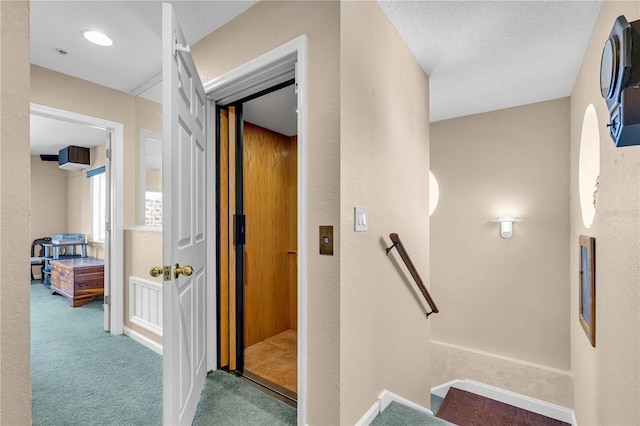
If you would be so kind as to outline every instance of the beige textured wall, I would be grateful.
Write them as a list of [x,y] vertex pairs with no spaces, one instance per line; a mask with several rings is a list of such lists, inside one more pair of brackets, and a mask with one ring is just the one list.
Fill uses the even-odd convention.
[[432,355],[431,371],[432,375],[432,384],[435,386],[447,383],[451,381],[468,379],[531,397],[567,408],[572,408],[573,399],[572,378],[570,371],[564,371],[501,356],[454,345],[432,341],[431,351]]
[[124,124],[124,226],[128,227],[135,224],[135,187],[137,180],[137,149],[139,132],[136,126],[136,99],[131,95],[33,65],[31,65],[31,102],[117,122]]
[[30,192],[29,113],[29,3],[1,1],[0,6],[0,227],[0,425],[27,425],[31,422],[30,348],[29,287],[23,279],[16,282],[16,271],[24,271],[25,255],[30,249]]
[[42,161],[39,156],[31,156],[31,221],[31,240],[42,237],[50,236],[55,233],[67,233],[67,171],[59,168],[57,162]]
[[[154,266],[162,265],[162,231],[157,229],[153,230],[134,230],[126,229],[124,238],[125,249],[124,292],[124,325],[134,331],[161,345],[163,338],[129,321],[129,277],[133,276],[152,281],[162,282],[161,278],[154,278],[149,275],[149,270]],[[126,194],[135,198],[126,200],[136,206],[136,210],[142,207],[138,205],[139,175],[138,169],[139,165],[140,128],[162,133],[162,105],[142,98],[135,98],[136,129],[135,160],[135,185],[136,191]],[[135,223],[139,217],[137,213],[133,219]],[[159,186],[161,189],[161,178]]]
[[[90,179],[86,178],[86,171],[104,166],[106,163],[106,141],[105,143],[97,146],[91,149],[91,166],[83,172],[84,181],[86,181],[82,184],[89,188],[88,194],[88,198],[82,201],[84,203],[91,206],[91,202]],[[88,255],[100,259],[104,259],[105,243],[91,242],[90,240],[88,248]],[[88,228],[86,228],[85,235],[90,235],[91,231],[91,220],[89,220]],[[69,205],[68,210],[70,211],[74,208]],[[91,213],[91,207],[89,207],[89,213]]]
[[153,278],[149,275],[149,271],[152,267],[162,265],[162,231],[159,229],[127,229],[124,234],[125,264],[125,285],[124,300],[125,314],[124,325],[127,327],[161,345],[162,345],[162,337],[130,322],[129,317],[129,277],[132,276],[162,284],[162,277]]
[[105,165],[105,144],[101,144],[91,149],[90,156],[90,166],[80,171],[66,171],[67,179],[67,195],[68,199],[66,225],[69,233],[81,233],[86,235],[88,244],[87,251],[88,256],[104,259],[104,244],[93,242],[91,232],[91,197],[90,180],[86,176],[86,172]]
[[[308,350],[307,423],[312,424],[335,424],[339,423],[340,313],[339,293],[340,235],[339,225],[340,219],[340,142],[339,125],[340,107],[339,66],[340,4],[336,2],[260,2],[192,47],[192,53],[202,81],[206,82],[251,60],[303,34],[308,36],[308,76],[309,80],[308,131],[308,200],[307,204],[308,242]],[[336,249],[334,256],[319,256],[318,251],[318,225],[334,225]]]
[[90,239],[91,210],[90,193],[90,186],[89,179],[87,179],[84,172],[77,172],[69,171],[67,181],[68,203],[67,228],[69,233],[83,233],[87,235],[87,239]]
[[[639,318],[640,234],[640,147],[615,148],[607,130],[608,116],[606,104],[599,91],[599,74],[602,49],[616,18],[624,14],[629,22],[640,18],[640,1],[612,2],[606,1],[603,7],[571,96],[571,175],[570,302],[571,362],[574,381],[574,407],[580,425],[625,425],[640,424],[640,322]],[[582,222],[578,194],[578,163],[580,139],[584,112],[591,102],[595,107],[600,128],[600,172],[598,202],[595,219],[591,229],[585,229]],[[596,348],[592,348],[578,321],[578,276],[579,272],[578,238],[582,233],[596,238]]]
[[[366,411],[382,390],[387,389],[426,406],[430,404],[430,320],[425,319],[425,303],[396,251],[386,257],[384,247],[390,245],[389,233],[398,232],[422,278],[429,284],[429,231],[428,208],[429,135],[429,80],[376,2],[342,2],[341,6],[340,109],[341,146],[340,163],[341,197],[340,328],[341,334],[340,383],[341,387],[340,422],[353,425]],[[369,225],[367,232],[353,232],[355,206],[368,207]]]
[[90,149],[90,167],[83,170],[83,175],[84,173],[86,179],[86,172],[90,170],[105,166],[106,162],[106,142],[96,146]]
[[139,137],[139,130],[142,128],[156,132],[162,132],[162,104],[142,98],[135,97],[136,125],[138,132],[137,137]]
[[[563,370],[570,370],[568,311],[569,298],[568,275],[569,215],[569,99],[565,98],[433,123],[431,127],[431,170],[439,181],[440,201],[431,218],[432,278],[433,294],[442,312],[433,319],[433,339]],[[501,216],[522,217],[522,222],[514,223],[512,239],[502,239],[499,234],[499,224],[489,222]]]

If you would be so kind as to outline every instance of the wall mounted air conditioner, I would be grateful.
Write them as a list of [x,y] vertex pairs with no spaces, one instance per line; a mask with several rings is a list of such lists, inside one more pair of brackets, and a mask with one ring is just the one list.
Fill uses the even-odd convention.
[[59,167],[68,170],[81,170],[90,167],[90,149],[76,146],[68,146],[68,147],[61,149],[58,156]]

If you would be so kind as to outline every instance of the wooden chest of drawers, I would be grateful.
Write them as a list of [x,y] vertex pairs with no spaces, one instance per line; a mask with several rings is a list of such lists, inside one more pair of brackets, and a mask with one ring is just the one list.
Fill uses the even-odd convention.
[[86,257],[84,258],[77,258],[51,261],[51,293],[57,293],[66,297],[74,308],[97,298],[102,298],[104,294],[104,260]]

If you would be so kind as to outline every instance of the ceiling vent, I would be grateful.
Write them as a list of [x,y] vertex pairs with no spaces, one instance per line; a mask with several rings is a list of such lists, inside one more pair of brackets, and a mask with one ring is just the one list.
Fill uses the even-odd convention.
[[69,146],[59,151],[58,159],[59,167],[68,170],[81,170],[90,167],[90,149],[76,146]]

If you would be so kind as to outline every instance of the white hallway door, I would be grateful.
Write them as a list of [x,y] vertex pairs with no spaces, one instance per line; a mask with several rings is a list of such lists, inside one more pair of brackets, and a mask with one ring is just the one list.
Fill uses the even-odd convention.
[[[163,424],[168,425],[191,425],[206,376],[206,330],[205,287],[206,269],[205,182],[206,152],[207,146],[205,137],[206,95],[183,35],[170,4],[163,4],[163,171],[163,261],[165,268],[163,299],[164,310],[163,353]],[[193,271],[182,269],[189,266]]]

